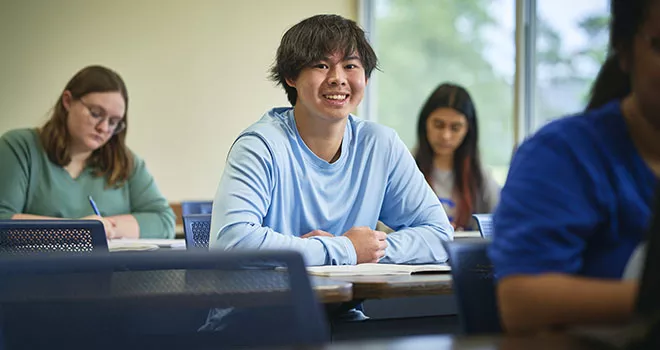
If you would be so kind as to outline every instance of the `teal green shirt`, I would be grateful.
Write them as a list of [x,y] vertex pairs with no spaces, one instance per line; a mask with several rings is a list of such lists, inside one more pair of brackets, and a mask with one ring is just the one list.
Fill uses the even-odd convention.
[[93,170],[88,167],[75,179],[62,167],[50,161],[40,142],[37,131],[33,129],[18,129],[5,133],[0,139],[0,219],[9,219],[17,213],[76,219],[94,214],[87,197],[93,197],[102,216],[130,214],[135,217],[139,225],[141,238],[170,238],[174,236],[175,216],[167,201],[159,191],[151,174],[147,171],[144,161],[134,155],[134,170],[127,182],[120,188],[107,187],[106,178],[93,175]]

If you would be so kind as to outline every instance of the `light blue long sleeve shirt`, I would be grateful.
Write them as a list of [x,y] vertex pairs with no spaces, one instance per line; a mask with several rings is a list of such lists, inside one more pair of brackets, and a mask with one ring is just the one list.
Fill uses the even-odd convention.
[[[448,258],[442,246],[442,240],[453,240],[453,230],[439,201],[417,167],[412,156],[393,129],[349,115],[344,135],[339,159],[331,164],[316,156],[306,145],[298,133],[292,108],[275,108],[267,113],[256,123],[241,133],[231,148],[213,205],[210,245],[212,249],[286,249],[300,252],[308,265],[330,265],[357,264],[356,252],[350,240],[342,234],[354,227],[365,226],[375,229],[378,219],[396,231],[388,235],[384,263],[420,264],[445,262]],[[336,237],[299,237],[316,229],[327,231]]]

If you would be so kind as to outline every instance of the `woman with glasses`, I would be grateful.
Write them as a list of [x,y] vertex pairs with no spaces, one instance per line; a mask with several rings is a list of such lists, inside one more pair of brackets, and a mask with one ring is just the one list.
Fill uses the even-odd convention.
[[[0,139],[0,219],[51,219],[58,218],[99,220],[103,222],[108,238],[170,238],[174,236],[175,215],[158,189],[151,174],[146,169],[144,161],[131,152],[125,144],[128,122],[128,97],[126,87],[120,76],[110,69],[99,66],[90,66],[81,70],[68,82],[53,108],[51,117],[41,128],[12,130],[4,134]],[[99,213],[90,204],[93,198]]]
[[624,321],[632,317],[638,286],[637,281],[621,279],[632,253],[643,239],[650,220],[654,190],[660,171],[660,0],[613,0],[611,4],[610,53],[593,84],[590,101],[585,112],[549,123],[521,145],[515,153],[494,219],[494,238],[489,253],[493,263],[497,282],[498,302],[504,327],[509,331],[524,332],[575,325],[600,324]]

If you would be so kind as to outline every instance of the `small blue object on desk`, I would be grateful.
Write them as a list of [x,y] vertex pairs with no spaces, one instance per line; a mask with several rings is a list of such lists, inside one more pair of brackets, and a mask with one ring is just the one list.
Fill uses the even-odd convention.
[[89,196],[88,197],[89,201],[92,208],[95,214],[96,215],[101,216],[100,212],[96,204],[91,195]]

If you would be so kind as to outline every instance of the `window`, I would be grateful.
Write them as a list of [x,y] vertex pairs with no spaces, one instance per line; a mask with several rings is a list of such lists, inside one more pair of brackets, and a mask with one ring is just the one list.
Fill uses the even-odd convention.
[[581,111],[586,106],[591,85],[601,65],[606,57],[608,40],[609,0],[576,1],[572,0],[555,0],[551,1],[537,1],[536,8],[535,53],[534,52],[535,80],[533,98],[533,114],[527,123],[528,127],[527,132],[531,133],[552,119]]
[[[382,73],[374,72],[360,115],[394,128],[411,150],[415,147],[417,118],[423,102],[439,83],[449,81],[463,85],[471,94],[476,103],[479,127],[479,140],[482,159],[500,182],[504,182],[514,145],[551,119],[582,110],[586,103],[590,85],[605,57],[607,46],[608,0],[579,1],[569,0],[546,1],[523,0],[361,0],[361,20],[379,57]],[[522,53],[523,59],[518,60],[524,67],[516,67],[516,50]],[[522,106],[514,116],[514,102],[517,96]],[[517,78],[521,71],[525,78]],[[520,80],[518,87],[513,83]]]
[[492,167],[507,168],[513,144],[513,83],[515,67],[514,25],[515,9],[514,0],[435,0],[372,0],[371,5],[372,15],[371,39],[380,60],[381,73],[376,73],[377,77],[373,82],[369,104],[370,118],[395,129],[410,149],[415,148],[417,118],[424,101],[441,82],[453,82],[464,86],[471,94],[477,107],[481,152],[484,162]]

